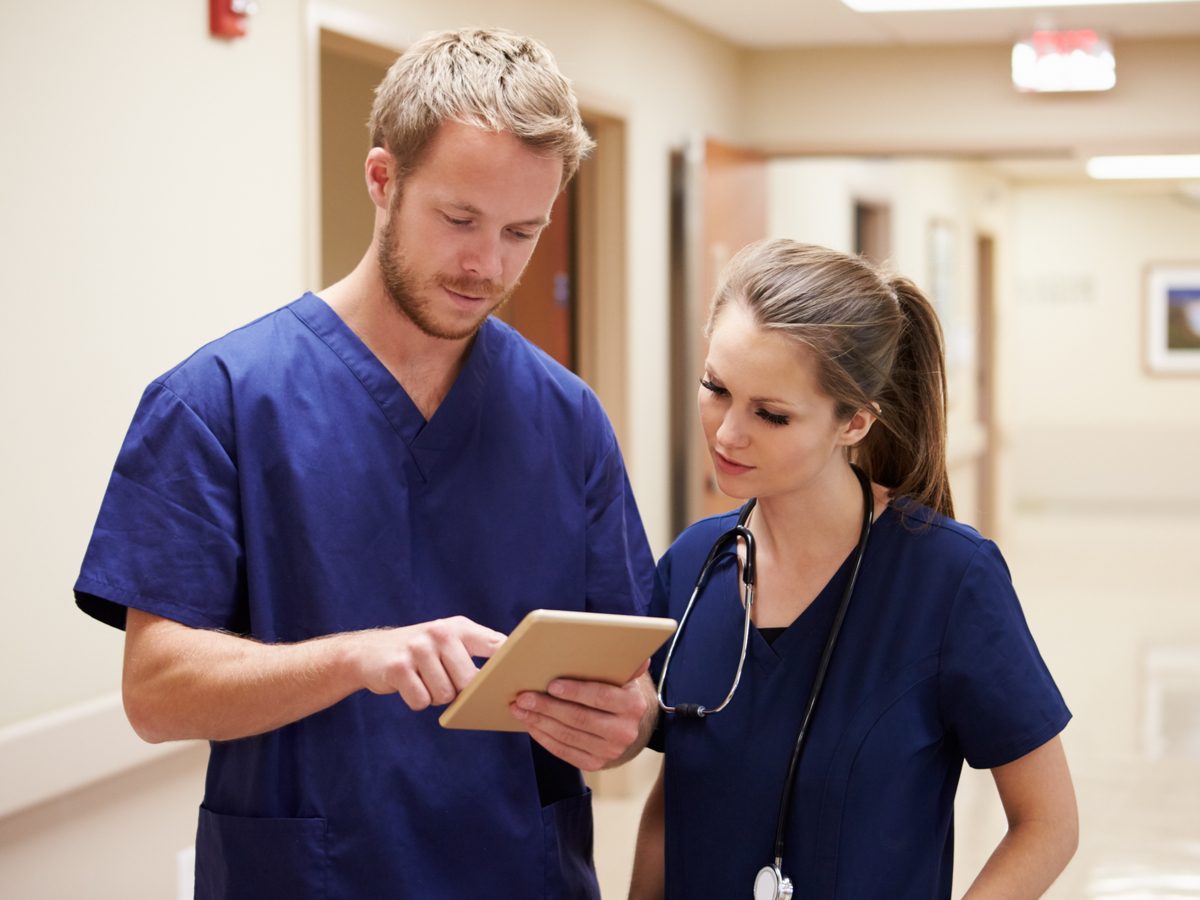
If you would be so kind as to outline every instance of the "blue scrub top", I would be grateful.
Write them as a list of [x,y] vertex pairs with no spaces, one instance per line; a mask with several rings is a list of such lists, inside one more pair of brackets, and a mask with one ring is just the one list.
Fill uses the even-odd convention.
[[[293,642],[337,632],[406,625],[461,614],[506,633],[530,610],[539,607],[642,614],[652,589],[653,563],[613,432],[594,395],[582,382],[497,320],[486,320],[452,389],[429,423],[424,420],[396,380],[320,298],[311,294],[205,347],[147,388],[118,458],[75,589],[81,609],[119,627],[128,606],[197,627],[223,629],[265,642]],[[197,897],[446,898],[497,896],[552,897],[598,897],[591,857],[590,799],[578,771],[536,748],[526,735],[442,730],[435,710],[414,713],[397,697],[359,692],[319,713],[262,736],[213,744],[197,841]]]
[[[910,504],[908,517],[889,507],[874,523],[860,574],[810,729],[790,808],[783,870],[804,898],[949,898],[951,889],[954,797],[964,758],[972,767],[991,768],[1016,760],[1058,734],[1071,717],[1031,637],[1000,552],[970,528]],[[666,879],[668,898],[749,897],[757,869],[772,862],[776,824],[785,776],[821,653],[853,562],[850,557],[816,599],[771,645],[752,627],[746,664],[738,690],[726,710],[698,722],[663,715],[652,746],[665,751]],[[726,695],[736,669],[743,617],[732,556],[726,558],[698,599],[669,667],[666,703],[693,702],[713,707]],[[737,511],[697,522],[681,536],[660,562],[651,613],[681,618],[703,560],[718,536],[736,522]]]

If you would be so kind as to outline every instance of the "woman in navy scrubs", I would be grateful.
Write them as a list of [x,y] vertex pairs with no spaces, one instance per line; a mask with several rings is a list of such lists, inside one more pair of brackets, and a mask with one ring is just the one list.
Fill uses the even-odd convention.
[[[1059,734],[1071,717],[1029,633],[1003,558],[994,544],[954,519],[945,461],[945,383],[940,329],[930,304],[909,280],[882,274],[863,259],[783,240],[750,245],[735,258],[713,303],[708,329],[711,344],[698,390],[701,421],[720,489],[747,502],[741,509],[697,522],[683,533],[659,563],[652,614],[683,618],[703,564],[717,540],[741,520],[753,535],[756,574],[749,633],[739,682],[727,706],[702,718],[664,712],[652,746],[664,752],[664,765],[642,817],[631,898],[721,898],[789,896],[775,887],[779,874],[791,880],[797,898],[946,898],[951,892],[954,798],[963,762],[992,771],[1009,829],[966,897],[1038,897],[1064,868],[1078,842],[1075,798]],[[662,653],[654,665],[664,707],[718,706],[736,677],[743,644],[745,539],[730,543],[711,569],[673,650],[664,682]],[[822,657],[837,619],[841,619],[790,791],[784,786]]]

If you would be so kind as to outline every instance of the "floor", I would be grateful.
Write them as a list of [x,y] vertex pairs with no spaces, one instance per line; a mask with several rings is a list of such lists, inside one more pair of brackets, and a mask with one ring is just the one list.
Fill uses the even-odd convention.
[[[1024,510],[1017,515],[1002,545],[1033,632],[1075,716],[1063,736],[1073,773],[1081,815],[1081,842],[1076,857],[1046,896],[1063,900],[1171,900],[1200,897],[1200,564],[1200,510]],[[596,803],[597,861],[605,900],[626,897],[641,798],[655,771],[655,758],[637,759],[617,783],[601,785]],[[965,771],[958,798],[955,896],[960,897],[1004,832],[1004,819],[988,773]]]

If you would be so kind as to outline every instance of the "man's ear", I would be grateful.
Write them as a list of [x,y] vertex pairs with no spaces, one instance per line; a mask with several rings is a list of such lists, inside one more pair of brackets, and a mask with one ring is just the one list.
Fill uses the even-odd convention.
[[396,174],[396,162],[390,152],[381,147],[373,147],[368,153],[363,167],[369,198],[378,209],[385,211],[389,208],[389,200]]
[[843,446],[851,447],[857,445],[866,437],[877,418],[877,410],[870,408],[859,408],[842,427],[841,440]]

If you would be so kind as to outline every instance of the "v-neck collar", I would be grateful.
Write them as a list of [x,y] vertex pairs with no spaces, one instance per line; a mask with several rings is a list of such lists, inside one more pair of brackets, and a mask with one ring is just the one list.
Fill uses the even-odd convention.
[[[770,643],[761,635],[757,627],[752,625],[747,655],[764,673],[770,673],[781,664],[784,658],[796,652],[796,646],[806,628],[814,629],[818,633],[819,646],[823,647],[832,621],[833,608],[840,600],[857,552],[857,545],[850,553],[808,606]],[[718,573],[722,579],[732,579],[727,589],[739,596],[737,566]],[[890,505],[879,513],[872,525],[873,537],[884,519],[891,520]],[[851,596],[850,609],[854,607],[856,598]],[[864,557],[863,566],[870,561]],[[869,544],[867,554],[871,556]]]
[[419,473],[426,480],[451,451],[463,445],[477,422],[499,334],[499,327],[490,317],[484,321],[473,342],[463,366],[450,390],[430,420],[426,421],[403,387],[387,368],[324,300],[309,291],[288,307],[349,369],[374,401],[392,428],[408,448]]
[[755,662],[766,671],[771,671],[782,662],[784,658],[798,651],[797,643],[803,642],[802,633],[811,638],[815,633],[818,646],[824,647],[830,621],[830,606],[839,600],[854,554],[853,550],[813,599],[773,642],[768,642],[759,632],[757,626],[753,627],[748,652]]

